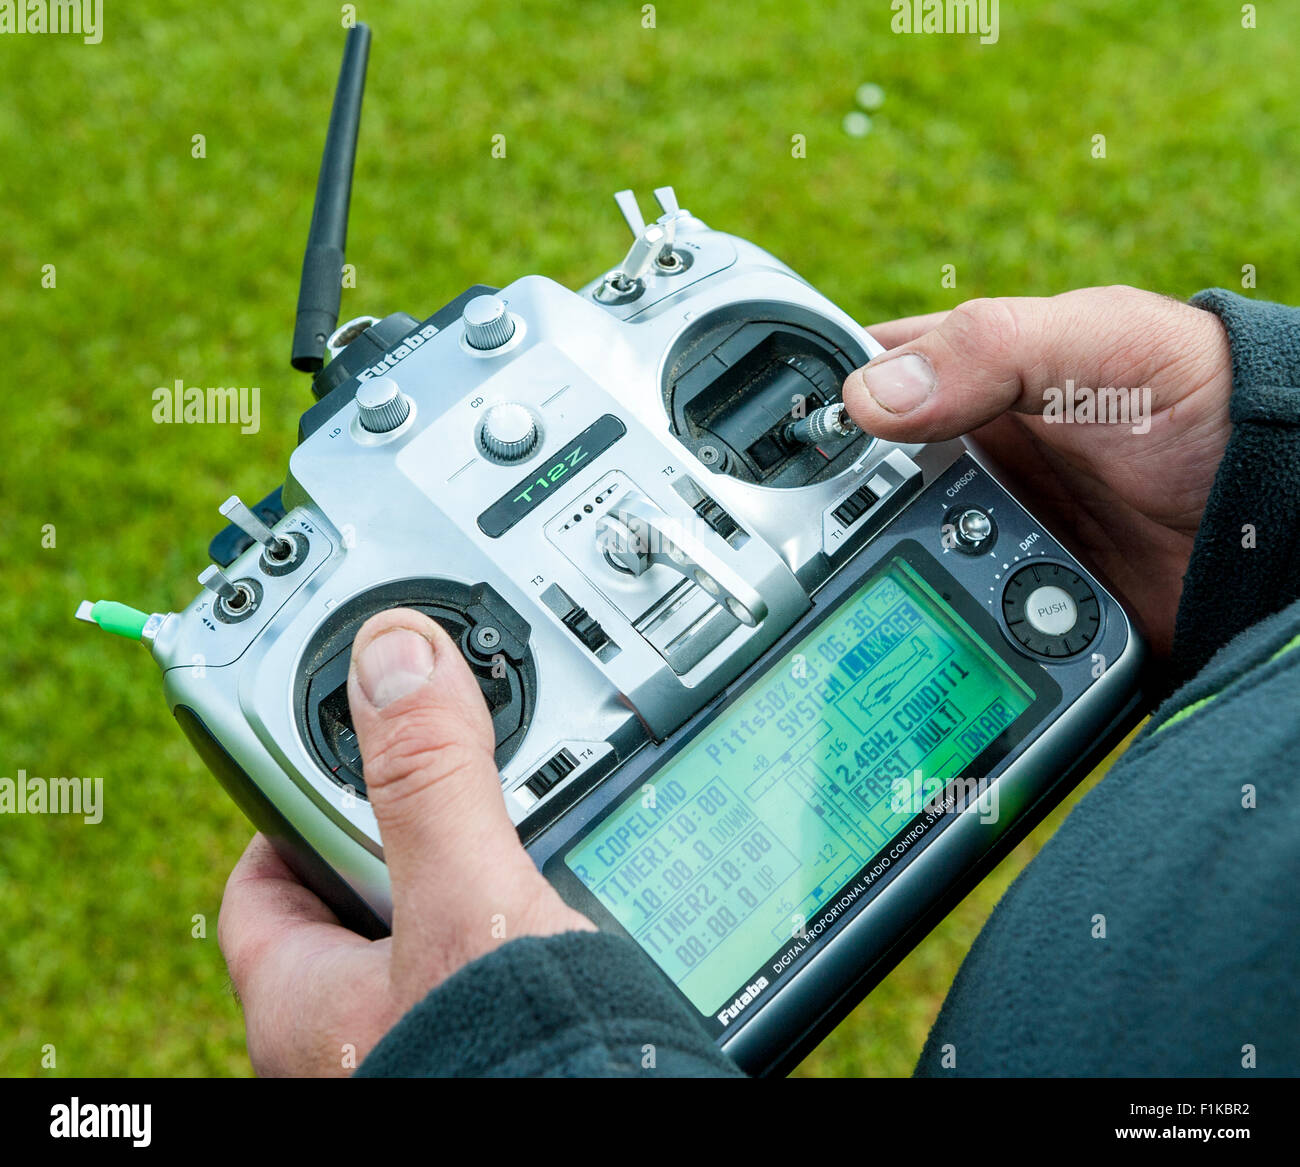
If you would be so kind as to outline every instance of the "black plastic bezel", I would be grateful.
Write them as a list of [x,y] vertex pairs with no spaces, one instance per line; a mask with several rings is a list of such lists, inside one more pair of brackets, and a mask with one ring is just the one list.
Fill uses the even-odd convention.
[[[985,778],[1040,726],[1062,697],[1060,686],[1048,672],[1012,647],[999,623],[915,539],[902,539],[863,574],[843,573],[823,589],[813,612],[799,622],[752,667],[727,689],[721,699],[691,721],[648,765],[638,766],[628,787],[556,847],[543,866],[543,872],[566,901],[593,920],[601,930],[632,937],[565,865],[564,856],[603,822],[707,729],[708,725],[765,679],[768,669],[799,642],[813,635],[822,623],[833,618],[843,602],[865,586],[895,558],[902,558],[969,626],[984,645],[1034,692],[1033,703],[974,760],[962,777],[978,780]],[[760,974],[767,976],[773,993],[781,981],[794,975],[837,933],[867,907],[942,831],[955,816],[941,816],[852,906],[817,936],[819,940],[778,972],[771,972],[772,957],[736,983],[737,995]],[[712,1015],[704,1014],[674,985],[673,989],[715,1038],[727,1028]],[[911,819],[876,855],[889,849],[925,816],[925,811]],[[875,855],[870,863],[840,887],[860,879],[876,861]],[[773,958],[782,954],[784,944],[774,951]],[[809,929],[816,927],[816,920],[808,920]]]
[[[1004,583],[999,607],[1005,629],[1014,646],[1039,659],[1058,661],[1077,657],[1098,641],[1104,629],[1104,617],[1099,598],[1094,590],[1073,567],[1055,560],[1042,558],[1028,561],[1009,574]],[[1090,606],[1096,622],[1086,640],[1075,647],[1071,647],[1071,638],[1079,628],[1078,622],[1068,633],[1053,635],[1040,632],[1029,625],[1024,613],[1024,597],[1011,597],[1010,592],[1015,581],[1025,574],[1042,572],[1049,569],[1056,573],[1065,573],[1049,580],[1034,579],[1041,586],[1056,586],[1067,592],[1075,602],[1079,620],[1083,619],[1086,606]],[[1027,628],[1018,631],[1014,625],[1023,621]]]

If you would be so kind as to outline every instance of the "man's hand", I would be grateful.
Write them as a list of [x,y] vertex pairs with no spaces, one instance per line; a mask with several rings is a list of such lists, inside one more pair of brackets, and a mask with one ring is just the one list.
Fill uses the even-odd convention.
[[367,792],[382,835],[393,892],[393,930],[391,938],[370,942],[343,928],[325,905],[298,882],[261,835],[255,837],[228,880],[219,923],[220,944],[245,1013],[249,1053],[255,1070],[262,1075],[345,1075],[407,1010],[458,969],[514,937],[595,929],[586,918],[566,906],[525,855],[506,811],[493,756],[494,740],[489,713],[471,672],[447,634],[425,615],[398,609],[369,619],[355,638],[347,692],[364,762]]
[[[1013,488],[1029,508],[1078,547],[1131,601],[1156,652],[1169,652],[1179,596],[1195,533],[1229,435],[1228,405],[1232,372],[1228,340],[1217,316],[1184,303],[1124,286],[1078,290],[1053,297],[973,300],[947,312],[874,326],[870,332],[889,350],[846,378],[843,396],[851,416],[869,433],[899,442],[930,442],[970,433],[1007,473]],[[1144,434],[1125,424],[1060,424],[1043,417],[1046,388],[1065,389],[1068,378],[1079,388],[1151,388],[1151,426]]]

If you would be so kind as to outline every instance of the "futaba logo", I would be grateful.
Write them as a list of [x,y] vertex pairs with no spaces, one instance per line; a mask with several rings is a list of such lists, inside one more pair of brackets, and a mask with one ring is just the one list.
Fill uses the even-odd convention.
[[409,334],[394,348],[377,362],[357,374],[359,380],[364,381],[383,375],[407,358],[439,331],[435,326],[427,324],[416,331]]
[[725,1007],[715,1016],[725,1026],[737,1017],[741,1011],[759,995],[770,984],[765,976],[760,976],[757,981],[748,986],[731,1004]]

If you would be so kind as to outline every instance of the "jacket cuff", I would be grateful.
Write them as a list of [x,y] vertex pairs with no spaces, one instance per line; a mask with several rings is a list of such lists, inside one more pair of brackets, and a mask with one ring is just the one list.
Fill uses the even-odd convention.
[[1196,536],[1177,615],[1170,678],[1175,688],[1197,674],[1219,649],[1245,629],[1300,598],[1300,310],[1268,302],[1253,301],[1219,288],[1194,295],[1190,303],[1216,314],[1225,326],[1231,346],[1233,385],[1229,408],[1232,430]]
[[566,1077],[744,1076],[723,1054],[639,948],[626,938],[594,932],[571,932],[544,938],[525,937],[510,942],[458,971],[408,1012],[372,1051],[355,1073],[359,1077],[561,1076]]

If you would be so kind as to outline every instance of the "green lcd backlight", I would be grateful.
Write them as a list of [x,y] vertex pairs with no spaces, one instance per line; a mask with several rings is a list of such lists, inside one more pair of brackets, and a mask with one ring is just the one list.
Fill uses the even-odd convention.
[[882,852],[917,815],[921,798],[968,772],[975,759],[1034,703],[1035,693],[903,557],[893,557],[772,666],[694,740],[566,854],[563,862],[702,1013],[712,1014],[732,1000],[741,974],[759,968]]

